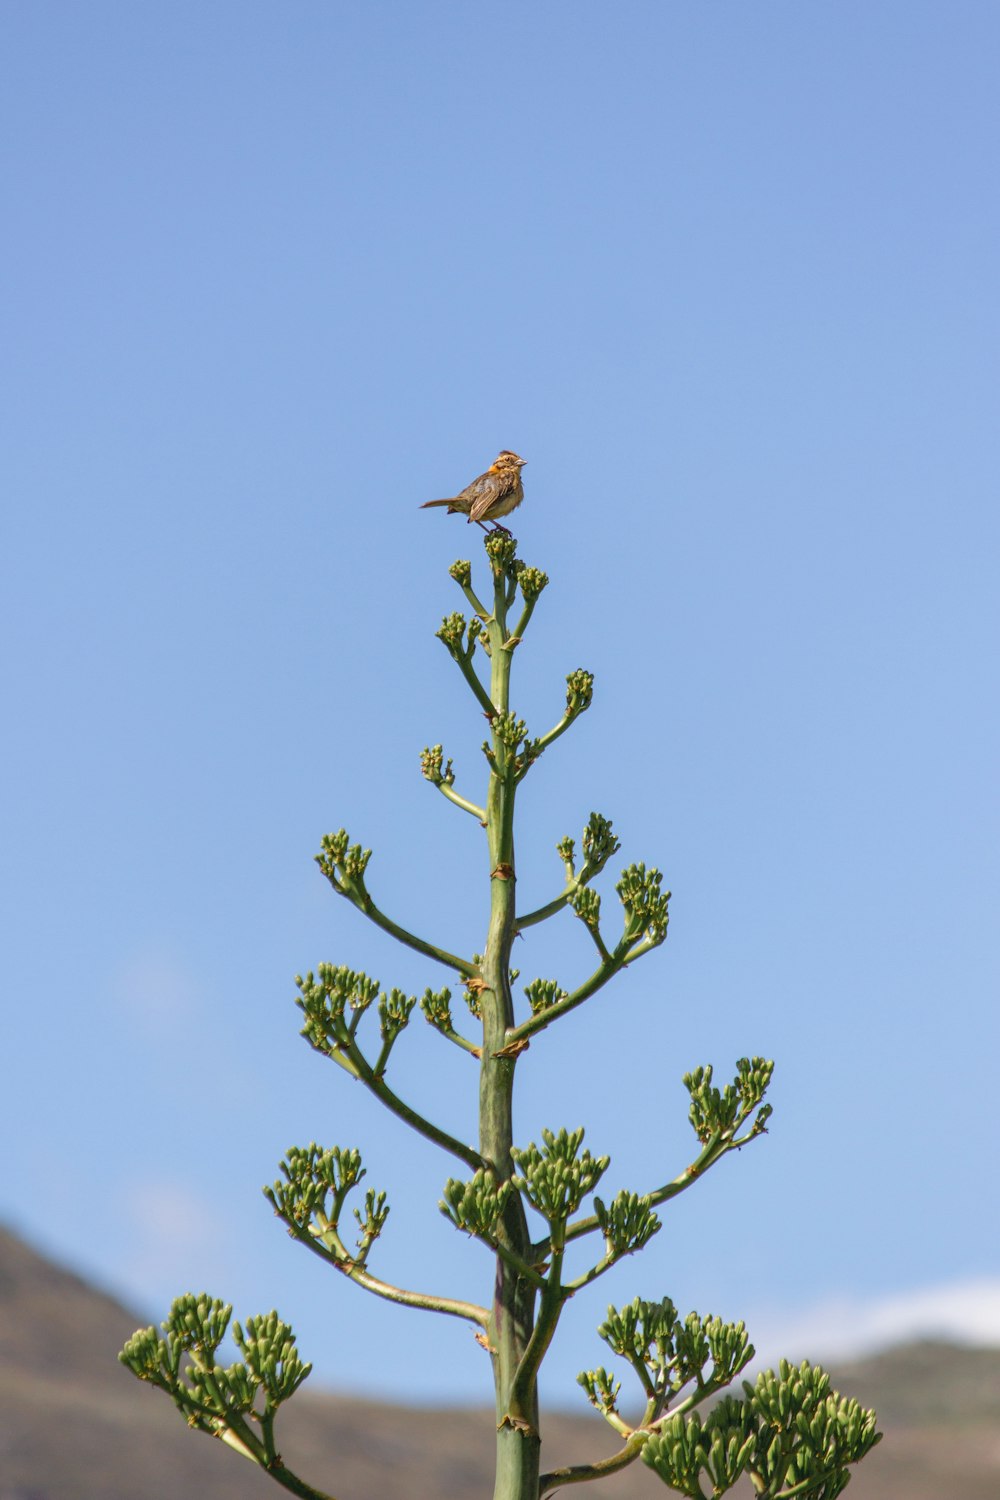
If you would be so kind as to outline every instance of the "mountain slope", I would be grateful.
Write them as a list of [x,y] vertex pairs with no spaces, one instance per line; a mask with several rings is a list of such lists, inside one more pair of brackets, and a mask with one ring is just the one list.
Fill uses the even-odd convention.
[[[117,1349],[143,1320],[0,1228],[0,1500],[176,1500],[191,1493],[201,1500],[274,1500],[281,1491],[249,1463],[203,1434],[189,1432],[164,1394],[139,1384],[116,1360]],[[834,1384],[877,1408],[887,1437],[858,1470],[849,1490],[852,1500],[993,1500],[1000,1491],[1000,1350],[957,1350],[948,1346],[920,1343],[838,1370]],[[494,1422],[491,1412],[393,1407],[310,1391],[306,1386],[283,1412],[279,1428],[285,1458],[306,1478],[342,1500],[472,1500],[491,1495]],[[617,1440],[601,1421],[558,1414],[545,1419],[545,1464],[588,1460],[613,1451]],[[607,1483],[586,1485],[587,1500],[647,1500],[669,1494],[640,1462]]]

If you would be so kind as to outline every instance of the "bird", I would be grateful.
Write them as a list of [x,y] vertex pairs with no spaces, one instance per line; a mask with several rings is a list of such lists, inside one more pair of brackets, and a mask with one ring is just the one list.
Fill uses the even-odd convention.
[[491,522],[494,529],[510,535],[509,529],[501,525],[498,518],[508,515],[523,501],[524,493],[520,470],[527,461],[510,450],[503,450],[485,473],[480,475],[455,496],[426,502],[419,508],[447,507],[449,514],[466,513],[468,523],[475,522],[485,530],[490,530],[484,523]]

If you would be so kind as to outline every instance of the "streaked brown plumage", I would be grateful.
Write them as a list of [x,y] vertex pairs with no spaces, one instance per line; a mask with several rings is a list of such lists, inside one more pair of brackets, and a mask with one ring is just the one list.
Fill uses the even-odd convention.
[[511,513],[523,500],[524,494],[520,471],[526,461],[509,450],[503,450],[487,471],[478,477],[454,497],[425,502],[421,508],[447,506],[449,514],[458,513],[466,514],[469,522],[475,522],[487,530],[486,522],[492,523],[494,529],[510,534],[507,527],[500,525],[499,518]]

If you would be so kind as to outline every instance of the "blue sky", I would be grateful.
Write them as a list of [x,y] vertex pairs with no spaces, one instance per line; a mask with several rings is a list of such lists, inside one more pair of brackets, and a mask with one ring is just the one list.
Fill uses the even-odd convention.
[[[332,1276],[288,1240],[258,1191],[290,1143],[356,1144],[394,1208],[374,1269],[409,1285],[485,1296],[487,1258],[449,1229],[435,1205],[452,1163],[409,1137],[299,1038],[292,976],[328,959],[418,992],[442,975],[373,932],[329,891],[312,862],[322,834],[343,825],[373,850],[371,888],[396,918],[463,953],[481,947],[489,880],[479,830],[420,779],[419,750],[442,740],[470,797],[482,789],[481,718],[433,630],[462,601],[446,570],[457,556],[481,562],[480,534],[418,503],[461,487],[507,445],[528,457],[520,553],[552,576],[516,662],[514,702],[536,733],[557,719],[569,669],[596,672],[595,706],[531,773],[522,794],[518,881],[529,906],[559,889],[555,843],[597,809],[613,819],[625,861],[656,863],[674,893],[667,945],[534,1044],[519,1068],[518,1138],[582,1123],[612,1187],[653,1188],[692,1156],[682,1073],[757,1052],[776,1059],[771,1133],[674,1205],[658,1238],[573,1307],[548,1362],[547,1400],[581,1402],[572,1375],[605,1354],[593,1331],[608,1301],[655,1295],[746,1322],[767,1354],[820,1355],[935,1327],[1000,1342],[994,1147],[998,904],[996,432],[1000,219],[995,190],[1000,15],[990,3],[686,4],[39,4],[3,10],[3,578],[5,1070],[1,1214],[26,1236],[159,1318],[176,1292],[207,1287],[245,1314],[278,1305],[325,1383],[412,1400],[488,1399],[488,1371],[466,1328],[383,1307]],[[474,1073],[426,1027],[414,1024],[397,1047],[399,1088],[462,1135],[473,1129]],[[583,977],[589,945],[568,914],[518,946],[524,976]]]

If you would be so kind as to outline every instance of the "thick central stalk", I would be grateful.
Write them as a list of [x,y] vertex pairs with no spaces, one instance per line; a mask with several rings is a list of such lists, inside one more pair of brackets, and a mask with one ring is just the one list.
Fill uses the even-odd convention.
[[[511,1147],[513,1139],[512,1100],[516,1056],[503,1054],[506,1036],[514,1021],[509,967],[515,927],[516,882],[513,825],[515,790],[513,755],[498,740],[495,725],[491,725],[493,756],[486,806],[491,896],[490,921],[483,958],[481,999],[484,1041],[480,1080],[480,1152],[502,1182],[513,1174]],[[522,1398],[512,1403],[513,1379],[533,1331],[535,1290],[498,1255],[489,1336],[496,1390],[497,1450],[495,1500],[537,1500],[540,1448],[535,1381]],[[508,712],[511,650],[507,648],[506,579],[502,571],[495,575],[494,615],[487,625],[491,654],[491,701],[497,715]],[[530,1255],[530,1241],[522,1200],[516,1192],[510,1197],[500,1233],[506,1246],[525,1261]]]

